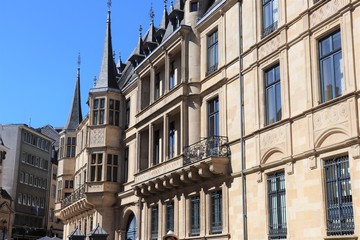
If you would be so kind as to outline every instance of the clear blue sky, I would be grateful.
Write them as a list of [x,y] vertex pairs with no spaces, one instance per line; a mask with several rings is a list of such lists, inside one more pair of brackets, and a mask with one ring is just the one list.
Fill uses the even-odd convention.
[[[79,50],[81,54],[81,95],[83,116],[89,111],[86,103],[89,89],[93,86],[93,78],[99,74],[105,34],[107,13],[107,0],[18,0],[12,1],[0,0],[0,124],[21,123],[28,124],[31,117],[31,126],[35,128],[49,124],[56,127],[63,126],[66,122],[69,113],[76,80],[77,66],[77,57]],[[164,5],[163,0],[113,0],[111,9],[113,50],[118,54],[120,51],[123,61],[127,60],[132,51],[136,46],[139,34],[139,24],[143,26],[143,34],[148,29],[150,22],[150,7],[152,2],[155,15],[155,26],[159,25],[162,16]],[[171,1],[168,1],[168,10]]]

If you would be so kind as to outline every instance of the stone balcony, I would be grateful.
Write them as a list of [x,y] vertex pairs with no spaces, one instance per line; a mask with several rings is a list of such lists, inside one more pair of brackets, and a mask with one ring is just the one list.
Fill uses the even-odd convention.
[[73,193],[62,200],[61,203],[56,205],[56,211],[59,212],[59,217],[63,219],[67,219],[82,212],[87,211],[95,207],[102,206],[109,206],[113,205],[116,201],[116,195],[120,190],[120,184],[112,182],[89,182],[84,184],[74,191]]
[[230,149],[227,143],[227,137],[214,136],[202,140],[185,148],[183,154],[177,157],[159,164],[136,174],[135,177],[135,183],[133,186],[136,195],[140,197],[146,197],[179,187],[204,181],[229,174],[230,153]]

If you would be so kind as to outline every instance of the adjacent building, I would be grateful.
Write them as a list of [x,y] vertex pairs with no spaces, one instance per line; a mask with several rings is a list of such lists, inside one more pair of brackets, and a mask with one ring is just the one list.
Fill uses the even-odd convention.
[[11,124],[9,125],[2,125],[0,133],[4,142],[9,149],[6,154],[6,160],[2,164],[2,175],[1,173],[2,188],[8,192],[10,196],[14,201],[14,218],[9,223],[9,227],[12,227],[12,237],[15,239],[21,238],[32,239],[46,235],[46,227],[48,200],[49,196],[48,191],[49,168],[51,160],[51,151],[54,140],[43,134],[38,130],[34,129],[23,124]]
[[111,33],[111,13],[109,7],[102,62],[98,77],[88,96],[89,112],[82,118],[80,100],[80,79],[79,68],[72,105],[67,123],[60,135],[59,158],[55,214],[64,222],[64,239],[71,234],[92,237],[96,231],[109,235],[108,239],[161,239],[170,229],[183,239],[358,239],[360,232],[359,160],[360,156],[358,91],[360,71],[359,65],[360,53],[360,0],[242,0],[178,0],[168,6],[165,0],[160,26],[154,26],[154,12],[150,13],[150,28],[143,34],[142,27],[135,48],[126,62],[114,63]]

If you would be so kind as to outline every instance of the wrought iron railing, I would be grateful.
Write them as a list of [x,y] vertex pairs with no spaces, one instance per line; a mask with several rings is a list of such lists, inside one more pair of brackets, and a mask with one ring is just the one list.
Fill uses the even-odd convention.
[[85,198],[85,194],[86,184],[84,184],[77,189],[70,195],[63,199],[61,203],[62,208],[64,208],[79,200],[83,198]]
[[184,165],[185,165],[200,161],[207,158],[212,157],[226,157],[230,156],[230,150],[228,144],[227,146],[228,139],[227,137],[221,136],[212,136],[205,139],[186,147],[184,150]]
[[278,21],[273,22],[271,25],[270,25],[263,29],[262,36],[263,39],[265,37],[276,30],[278,26]]

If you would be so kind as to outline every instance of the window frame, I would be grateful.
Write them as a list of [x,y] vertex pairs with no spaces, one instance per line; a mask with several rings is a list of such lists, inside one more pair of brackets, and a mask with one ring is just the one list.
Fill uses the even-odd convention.
[[[287,218],[286,213],[287,215],[286,208],[286,190],[285,175],[284,171],[277,171],[279,172],[274,172],[267,175],[267,184],[268,206],[268,235],[269,239],[287,239]],[[273,180],[275,180],[275,189],[272,187],[274,183]],[[272,200],[274,196],[277,201],[272,201]],[[276,206],[271,205],[275,202]]]
[[206,40],[207,40],[206,45],[207,60],[206,58],[207,63],[206,70],[207,68],[206,75],[208,75],[214,72],[218,69],[219,59],[219,46],[218,29],[216,28],[208,34]]
[[223,205],[222,194],[222,190],[220,189],[221,190],[214,191],[210,193],[210,230],[211,234],[220,234],[222,233],[223,221],[223,215],[222,217],[223,212],[222,205]]
[[[275,123],[281,120],[282,118],[282,110],[281,77],[281,73],[280,64],[278,63],[264,70],[264,91],[265,113],[265,126],[270,125]],[[272,98],[270,99],[273,106],[270,105],[269,97],[271,96],[269,92],[272,90]],[[271,73],[273,81],[269,83],[269,76]],[[274,120],[270,119],[270,114],[274,116]],[[280,112],[278,113],[277,111],[278,107],[280,108]],[[277,74],[279,78],[277,80],[276,78]],[[276,72],[278,68],[278,75]],[[271,108],[273,108],[272,111],[271,110],[270,112]],[[279,102],[280,107],[278,105]]]
[[[102,153],[92,153],[90,156],[90,181],[93,182],[97,182],[102,181],[103,177],[103,172],[102,174],[103,168],[103,163],[104,159],[103,158],[104,154]],[[100,157],[101,155],[101,159]]]
[[199,195],[195,195],[190,198],[190,235],[193,236],[199,236],[200,234],[201,219],[200,214],[200,197]]
[[158,233],[159,215],[159,210],[157,205],[152,207],[151,208],[151,218],[150,229],[151,239],[153,240],[157,240],[158,238]]
[[166,231],[166,232],[171,231],[169,230],[174,231],[174,220],[175,214],[174,216],[175,211],[175,207],[173,199],[172,201],[167,202],[165,207],[166,207],[166,217],[165,221],[166,227],[165,225]]
[[93,110],[92,108],[93,122],[92,120],[93,125],[103,125],[105,122],[105,98],[94,98],[93,101]]
[[[326,227],[328,236],[340,236],[353,235],[355,230],[354,221],[354,212],[352,196],[351,182],[350,163],[349,157],[347,154],[329,158],[324,160],[324,180],[326,200]],[[345,190],[349,195],[343,196],[344,191],[342,182],[348,181]],[[344,219],[345,213],[352,213]],[[329,187],[332,183],[336,183],[333,188]],[[330,191],[335,189],[337,197],[334,195],[334,191]],[[342,193],[340,198],[338,193]],[[336,179],[332,179],[335,175]],[[339,214],[337,219],[335,216]],[[343,166],[347,167],[342,169]],[[346,174],[346,168],[348,169]],[[332,200],[331,202],[330,197]]]
[[[320,102],[323,103],[329,101],[338,97],[342,96],[345,89],[344,68],[343,70],[344,64],[341,64],[343,59],[342,52],[342,42],[341,33],[340,28],[334,31],[319,39],[317,43],[318,52],[318,56],[319,74]],[[324,69],[323,63],[330,58],[330,71],[331,75],[328,77],[332,78],[328,80],[325,79],[323,68]],[[325,81],[331,81],[331,96],[327,97],[325,95]],[[329,49],[330,48],[329,52],[323,55],[322,53],[323,47],[322,43],[324,43],[330,39]],[[342,70],[340,82],[340,86],[337,86],[336,71],[337,67]],[[334,38],[338,36],[340,41],[339,48],[334,49]],[[339,61],[341,65],[337,65],[335,61],[335,56],[340,56]],[[336,87],[340,87],[340,92],[338,95],[336,92]]]
[[[217,96],[207,101],[207,133],[208,137],[220,136],[220,118],[219,111],[220,113],[219,104],[219,97]],[[213,112],[212,110],[213,107]]]
[[[275,31],[278,27],[279,15],[279,7],[278,0],[261,0],[261,12],[262,20],[261,24],[262,28],[262,38],[263,38]],[[269,16],[267,16],[267,11],[266,11],[268,6],[270,6],[271,12],[268,12]],[[274,11],[274,2],[278,3],[277,4],[276,11]],[[267,24],[266,20],[270,20],[270,24],[265,25]]]

